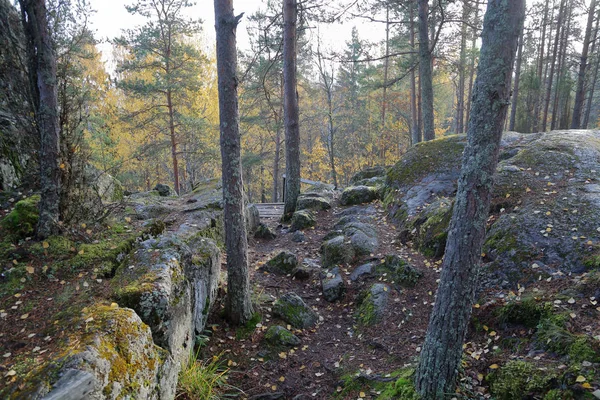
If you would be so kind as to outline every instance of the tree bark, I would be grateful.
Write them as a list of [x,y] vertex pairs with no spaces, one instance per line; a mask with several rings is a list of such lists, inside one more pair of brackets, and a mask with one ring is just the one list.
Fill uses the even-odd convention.
[[514,131],[515,127],[517,110],[518,102],[519,90],[520,76],[522,60],[522,56],[524,36],[522,31],[519,40],[518,51],[517,56],[515,72],[515,79],[513,92],[512,97],[511,111],[510,118],[509,131]]
[[547,123],[548,117],[549,107],[552,91],[552,84],[554,76],[555,65],[558,52],[558,48],[560,37],[561,30],[560,28],[562,20],[564,5],[565,0],[561,0],[557,22],[557,26],[555,38],[553,47],[553,52],[552,59],[550,65],[550,70],[547,83],[545,101],[544,106],[544,110],[542,120],[542,131],[545,132],[547,127]]
[[[172,160],[174,179],[174,189],[178,195],[180,194],[179,171],[177,153],[177,144],[178,146],[176,135],[174,115],[174,110],[172,100],[172,95],[170,87],[166,93],[168,113],[169,115],[169,133],[171,144],[171,150]],[[167,75],[169,72],[167,69]]]
[[[419,122],[417,106],[417,93],[415,72],[415,68],[412,68],[410,78],[411,90],[410,94],[411,98],[411,141],[413,146],[421,141],[419,126]],[[410,34],[410,41],[411,49],[414,53],[415,47],[415,38],[414,15],[414,1],[409,2]]]
[[24,29],[28,39],[30,78],[35,81],[31,85],[35,92],[35,111],[40,139],[40,151],[39,155],[40,171],[40,185],[41,199],[39,205],[39,218],[37,226],[37,236],[43,239],[59,232],[60,206],[60,169],[59,165],[60,139],[57,82],[57,66],[48,21],[46,5],[44,0],[20,0]]
[[588,54],[594,17],[596,0],[591,0],[588,17],[580,64],[578,76],[577,87],[573,112],[573,117],[571,125],[571,129],[579,129],[581,126],[581,117],[585,95],[585,85]]
[[[467,124],[470,119],[471,101],[475,72],[475,64],[476,56],[475,56],[477,40],[478,37],[476,28],[474,29],[471,46],[471,55],[470,72],[468,90],[467,101],[466,105],[465,120]],[[475,4],[475,8],[474,25],[478,26],[479,6],[479,2],[480,1],[476,0]]]
[[590,52],[595,57],[594,64],[594,69],[591,75],[592,80],[589,86],[589,92],[587,95],[587,103],[584,115],[582,126],[585,130],[588,128],[590,114],[593,101],[600,63],[599,64],[600,58],[596,55],[596,50],[598,47],[598,42],[597,42],[599,38],[598,34],[600,22],[600,18],[596,18],[596,21],[594,29],[592,45]]
[[389,3],[386,8],[386,27],[385,50],[384,73],[382,93],[381,116],[381,124],[380,147],[380,156],[382,165],[385,165],[386,146],[386,138],[387,134],[386,127],[387,95],[387,86],[389,70],[389,49],[390,31],[389,8]]
[[299,113],[297,88],[296,65],[297,54],[296,43],[297,19],[297,9],[298,5],[297,0],[284,0],[283,6],[284,26],[283,59],[284,58],[283,72],[284,80],[284,113],[285,129],[286,151],[286,177],[284,215],[284,219],[289,219],[295,210],[297,201],[300,191],[300,166]]
[[[554,94],[554,99],[552,109],[551,130],[557,129],[560,124],[561,110],[560,105],[561,95],[565,95],[565,93],[561,93],[561,87],[566,74],[564,67],[566,61],[568,44],[568,40],[572,18],[573,7],[571,3],[566,3],[564,7],[569,7],[565,9],[566,22],[566,26],[562,26],[561,30],[562,30],[558,56],[556,79],[556,84]],[[566,96],[570,95],[570,89]]]
[[459,75],[456,99],[457,97],[456,114],[456,133],[459,134],[464,132],[465,84],[466,80],[466,59],[467,25],[466,21],[467,21],[469,13],[469,7],[467,4],[467,0],[463,0],[463,4],[461,30],[460,55],[459,59],[458,74]]
[[542,103],[541,98],[541,94],[543,86],[544,78],[543,74],[544,58],[545,45],[547,22],[549,7],[549,2],[546,2],[544,8],[544,16],[542,22],[541,42],[540,46],[540,50],[537,67],[537,76],[539,80],[540,84],[539,91],[536,97],[535,104],[535,108],[533,120],[533,126],[532,131],[535,132],[538,130],[540,109]]
[[473,108],[467,131],[468,142],[463,157],[463,161],[448,238],[440,282],[416,376],[416,388],[424,399],[442,399],[454,392],[456,376],[463,349],[463,343],[468,326],[474,299],[482,246],[485,236],[485,226],[488,216],[494,174],[497,163],[503,124],[506,117],[510,95],[512,70],[518,38],[522,28],[525,14],[525,0],[489,0],[486,12],[482,37],[481,57],[473,97]]
[[228,279],[228,285],[226,309],[229,320],[234,324],[240,325],[245,323],[252,318],[253,312],[250,294],[247,247],[247,236],[245,224],[245,213],[243,197],[243,186],[241,156],[241,142],[239,129],[238,97],[237,92],[238,80],[237,75],[236,30],[239,21],[242,16],[233,16],[233,0],[214,0],[217,44],[217,60],[220,124],[220,140],[222,159],[222,171],[223,193]]
[[419,78],[421,89],[421,103],[423,123],[423,140],[427,141],[435,139],[433,100],[432,73],[432,67],[431,63],[432,57],[429,46],[428,25],[428,0],[419,0],[418,6],[419,28],[419,45],[420,61],[419,68],[420,74]]

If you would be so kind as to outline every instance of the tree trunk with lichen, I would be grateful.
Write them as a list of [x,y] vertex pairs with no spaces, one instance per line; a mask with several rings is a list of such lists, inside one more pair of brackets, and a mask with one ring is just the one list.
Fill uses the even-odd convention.
[[34,94],[35,112],[40,138],[40,150],[39,154],[40,172],[40,187],[41,197],[39,205],[39,218],[36,231],[39,238],[44,238],[58,233],[60,210],[60,171],[59,162],[60,146],[56,58],[54,52],[48,21],[45,0],[20,0],[23,23],[28,42],[30,77]]
[[241,142],[239,130],[239,120],[237,88],[238,84],[237,74],[236,29],[241,16],[233,16],[233,0],[214,0],[216,28],[218,81],[220,124],[220,140],[222,159],[223,198],[224,208],[224,225],[225,229],[228,279],[228,285],[226,309],[229,320],[234,324],[238,325],[245,324],[254,315],[250,296],[250,289],[247,248],[247,235],[245,225],[245,214],[243,196],[243,186],[241,156]]
[[284,26],[283,51],[284,105],[285,136],[286,152],[286,183],[284,188],[285,194],[284,218],[290,218],[295,210],[297,199],[300,193],[300,163],[299,116],[297,86],[296,66],[297,54],[296,42],[297,20],[297,12],[298,5],[297,0],[284,0],[283,7]]
[[428,0],[419,0],[418,7],[419,51],[420,55],[419,74],[419,80],[421,88],[421,103],[423,123],[423,140],[427,141],[435,139],[433,100],[432,71],[432,56],[429,44],[428,27]]
[[525,0],[489,0],[485,17],[482,38],[481,56],[473,96],[473,106],[467,132],[468,143],[464,152],[462,166],[437,295],[415,379],[415,387],[425,400],[444,399],[454,392],[457,374],[463,350],[463,343],[467,330],[474,301],[482,245],[485,238],[485,226],[488,215],[493,183],[493,176],[497,165],[502,129],[506,117],[510,95],[512,70],[518,37],[523,25],[525,10]]

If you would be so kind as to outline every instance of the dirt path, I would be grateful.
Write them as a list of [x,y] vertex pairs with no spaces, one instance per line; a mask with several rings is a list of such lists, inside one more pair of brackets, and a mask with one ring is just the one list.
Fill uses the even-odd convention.
[[[316,228],[305,231],[306,240],[301,243],[292,242],[292,233],[285,233],[285,228],[273,220],[264,221],[278,232],[278,237],[273,240],[250,240],[250,256],[255,300],[262,318],[256,329],[241,340],[236,340],[236,332],[220,319],[213,317],[212,321],[215,331],[209,347],[211,355],[225,352],[223,356],[231,367],[230,382],[244,392],[243,398],[271,393],[271,398],[299,399],[356,398],[360,395],[370,398],[370,394],[351,390],[348,384],[358,374],[379,379],[414,362],[424,338],[438,273],[429,261],[396,242],[394,227],[387,221],[380,203],[374,203],[376,210],[374,219],[379,239],[379,247],[376,253],[342,266],[347,291],[341,302],[329,303],[323,299],[319,274],[313,274],[309,280],[299,281],[287,276],[280,276],[259,271],[259,267],[279,251],[288,250],[296,253],[300,260],[312,259],[320,263],[320,247],[324,237],[332,228],[342,207],[318,212]],[[391,284],[391,295],[385,316],[381,322],[372,327],[357,327],[355,316],[358,294],[375,282],[375,277],[362,282],[351,282],[348,275],[367,259],[381,259],[389,254],[396,254],[409,261],[424,274],[415,288],[407,289]],[[279,296],[289,292],[295,292],[318,313],[320,321],[314,329],[292,330],[302,340],[302,344],[292,349],[271,349],[263,340],[264,333],[270,325],[287,325],[271,315],[271,306]]]

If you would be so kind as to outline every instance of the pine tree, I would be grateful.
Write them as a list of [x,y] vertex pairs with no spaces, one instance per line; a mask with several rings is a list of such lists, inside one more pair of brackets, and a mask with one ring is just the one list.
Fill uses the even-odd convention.
[[468,142],[463,157],[463,163],[460,176],[436,300],[429,324],[416,376],[416,387],[422,397],[427,400],[444,399],[447,394],[454,393],[455,381],[463,350],[463,343],[469,322],[477,284],[478,269],[488,216],[494,174],[497,164],[503,125],[506,117],[510,95],[512,69],[519,34],[522,28],[525,15],[525,0],[490,0],[486,12],[482,37],[481,57],[474,89],[473,108],[467,131]]

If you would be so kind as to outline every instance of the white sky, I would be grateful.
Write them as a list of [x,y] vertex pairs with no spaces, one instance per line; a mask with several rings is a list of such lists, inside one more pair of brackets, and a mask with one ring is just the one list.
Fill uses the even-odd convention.
[[[125,8],[125,4],[132,4],[134,0],[90,0],[91,7],[97,11],[91,17],[91,27],[95,32],[98,40],[111,39],[120,35],[122,29],[129,28],[140,25],[144,22],[142,18],[137,18],[128,13]],[[326,38],[324,47],[338,50],[344,46],[345,42],[349,40],[352,27],[356,25],[359,29],[359,36],[364,39],[375,40],[384,38],[384,24],[371,24],[360,21],[354,21],[332,26],[325,26],[321,28],[321,34]],[[249,49],[249,40],[247,32],[248,22],[248,16],[265,7],[261,5],[267,0],[234,0],[234,12],[238,14],[244,11],[245,15],[237,29],[238,49]],[[214,15],[214,9],[213,0],[197,0],[197,4],[190,9],[194,18],[200,18],[203,22],[203,36],[207,46],[213,47],[215,42]],[[110,60],[110,45],[104,44],[100,46],[106,60]]]

